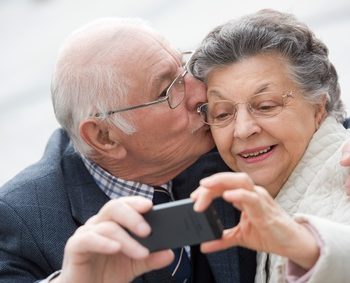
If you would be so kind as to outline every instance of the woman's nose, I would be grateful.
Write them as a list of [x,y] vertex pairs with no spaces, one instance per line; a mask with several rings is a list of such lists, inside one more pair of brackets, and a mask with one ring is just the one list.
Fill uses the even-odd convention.
[[233,121],[234,125],[234,137],[237,138],[242,139],[246,139],[255,134],[261,132],[261,129],[256,119],[248,109],[246,104],[241,104],[237,106],[235,120]]

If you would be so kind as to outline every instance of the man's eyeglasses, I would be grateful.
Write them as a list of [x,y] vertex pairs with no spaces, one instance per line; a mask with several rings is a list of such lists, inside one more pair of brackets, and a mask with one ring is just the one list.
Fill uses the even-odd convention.
[[212,103],[206,103],[201,105],[197,108],[197,112],[201,115],[203,122],[211,126],[218,126],[223,127],[227,125],[236,118],[237,112],[237,106],[240,104],[246,104],[248,110],[253,116],[258,118],[263,117],[272,117],[278,115],[283,109],[286,105],[289,99],[293,97],[291,93],[286,94],[282,94],[269,92],[258,94],[250,97],[248,101],[239,103],[235,103],[229,100],[222,100],[216,101]]
[[187,64],[194,51],[187,51],[181,53],[182,57],[182,66],[184,71],[178,75],[166,89],[160,94],[158,99],[154,101],[148,102],[141,104],[127,107],[115,110],[109,111],[105,113],[96,113],[93,117],[99,118],[108,116],[114,114],[131,110],[145,107],[153,105],[167,101],[170,109],[174,109],[181,104],[185,96],[185,77],[188,72],[187,68]]

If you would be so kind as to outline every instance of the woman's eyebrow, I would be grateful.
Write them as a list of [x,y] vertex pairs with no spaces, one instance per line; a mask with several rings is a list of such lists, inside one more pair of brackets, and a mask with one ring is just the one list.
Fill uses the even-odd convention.
[[264,92],[269,89],[269,86],[273,83],[268,82],[266,83],[265,83],[257,88],[257,89],[253,94],[253,95],[258,94]]
[[228,99],[224,97],[221,93],[216,90],[210,90],[207,92],[207,96],[214,97],[222,99]]
[[[264,92],[268,90],[271,85],[273,85],[274,84],[270,82],[266,82],[268,83],[265,83],[260,86],[258,86],[256,90],[252,92],[253,93],[249,96],[253,96]],[[222,93],[215,89],[214,90],[210,90],[207,92],[207,96],[214,97],[220,99],[225,100],[229,99],[232,100],[232,98],[228,98],[223,95]],[[238,92],[234,93],[235,94],[239,94],[239,90]]]

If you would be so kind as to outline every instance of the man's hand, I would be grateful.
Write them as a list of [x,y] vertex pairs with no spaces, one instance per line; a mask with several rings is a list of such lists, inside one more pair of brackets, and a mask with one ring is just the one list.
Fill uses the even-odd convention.
[[119,199],[110,201],[102,207],[98,214],[90,218],[84,225],[77,229],[73,235],[67,242],[65,250],[61,274],[51,282],[58,282],[67,283],[74,282],[95,283],[99,282],[104,283],[110,282],[117,283],[131,282],[135,277],[154,269],[158,269],[167,266],[173,259],[173,254],[171,250],[162,251],[150,254],[149,251],[130,236],[126,229],[141,237],[147,236],[150,232],[150,226],[146,223],[141,214],[147,212],[152,206],[152,202],[142,197],[124,197]]

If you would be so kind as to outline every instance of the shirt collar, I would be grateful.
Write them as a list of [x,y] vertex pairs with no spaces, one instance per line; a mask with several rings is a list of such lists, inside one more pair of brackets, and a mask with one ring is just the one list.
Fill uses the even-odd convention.
[[[96,163],[83,156],[82,155],[82,159],[85,166],[94,179],[99,188],[108,196],[113,199],[125,196],[132,196],[136,195],[145,197],[151,200],[153,199],[154,187],[149,185],[143,184],[138,182],[130,181],[119,178],[112,175],[101,167]],[[167,190],[168,190],[172,197],[172,184],[173,183],[169,182],[160,186]]]

